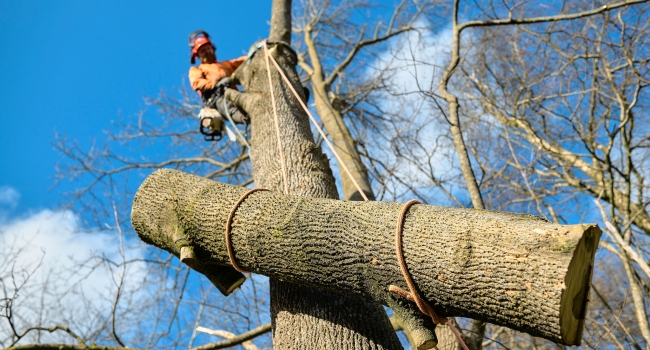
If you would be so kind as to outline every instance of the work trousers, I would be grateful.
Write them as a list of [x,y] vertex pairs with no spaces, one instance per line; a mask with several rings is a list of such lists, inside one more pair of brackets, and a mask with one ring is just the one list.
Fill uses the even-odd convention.
[[249,117],[242,111],[231,101],[225,98],[225,87],[217,85],[215,89],[205,92],[202,94],[205,106],[216,109],[226,120],[227,116],[226,112],[228,112],[233,121],[238,124],[249,124]]

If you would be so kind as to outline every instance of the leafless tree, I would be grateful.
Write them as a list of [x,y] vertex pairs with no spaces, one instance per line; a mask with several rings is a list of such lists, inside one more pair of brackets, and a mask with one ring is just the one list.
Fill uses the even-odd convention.
[[[148,100],[151,109],[157,109],[161,116],[160,122],[151,119],[151,114],[141,114],[135,123],[118,121],[115,125],[118,132],[108,134],[109,144],[87,150],[67,141],[64,137],[60,137],[56,146],[70,161],[59,166],[60,181],[79,181],[81,190],[70,194],[71,200],[79,210],[91,210],[93,214],[83,218],[93,220],[91,224],[104,225],[101,219],[112,213],[105,209],[111,207],[104,199],[111,198],[121,211],[129,205],[129,196],[140,172],[165,167],[170,167],[203,175],[209,178],[244,185],[251,183],[251,170],[247,150],[234,143],[209,144],[201,142],[195,130],[195,110],[200,107],[197,98],[192,94],[180,89],[181,98],[169,98],[163,94],[158,98]],[[171,312],[174,317],[178,315],[177,309],[183,304],[182,295],[188,280],[189,271],[181,269],[171,257],[157,252],[148,262],[153,266],[147,274],[160,277],[160,284],[170,275],[175,278],[173,284],[176,296],[166,296],[174,301],[172,309],[162,307],[161,312]],[[174,149],[163,154],[147,151],[147,147],[158,143],[171,143]],[[163,335],[151,336],[148,344],[127,343],[132,345],[147,346],[158,344]],[[137,149],[137,153],[123,153],[121,147]],[[116,303],[126,300],[123,293],[117,292]],[[222,327],[238,332],[233,322]],[[260,313],[264,314],[264,302],[259,302]],[[132,232],[127,230],[125,234],[130,237],[126,240],[132,239]],[[180,336],[170,346],[181,343]],[[196,301],[200,306],[210,301]],[[193,310],[194,314],[200,317],[201,312]],[[257,308],[257,303],[248,303]],[[114,341],[121,345],[116,336]],[[163,300],[162,294],[157,300]]]
[[[644,180],[647,169],[646,147],[648,131],[645,125],[645,90],[648,80],[647,70],[648,8],[642,1],[609,4],[561,3],[555,8],[542,8],[526,3],[489,4],[481,8],[477,19],[461,23],[457,21],[459,6],[457,1],[454,10],[452,58],[438,90],[424,91],[431,99],[449,102],[449,122],[454,133],[454,144],[461,158],[460,165],[465,179],[473,178],[477,191],[485,197],[488,207],[535,213],[556,222],[602,220],[607,223],[609,239],[600,245],[614,255],[602,253],[603,258],[617,257],[619,262],[607,266],[621,270],[627,278],[616,285],[625,286],[617,293],[600,293],[598,299],[611,316],[604,318],[600,309],[590,318],[585,343],[594,347],[606,342],[621,349],[625,343],[640,347],[648,343],[648,276],[645,272],[647,267],[647,192]],[[608,305],[608,298],[632,304],[616,311]],[[584,213],[597,211],[601,203],[609,208],[599,216],[584,217]],[[620,316],[626,308],[635,321],[625,324]],[[472,168],[463,168],[473,161],[480,177],[475,176]],[[599,280],[601,288],[613,280],[605,278]],[[522,338],[506,333],[511,340]],[[460,32],[470,37],[461,41]]]
[[[457,206],[470,206],[458,189],[470,188],[471,179],[453,158],[463,153],[457,146],[457,137],[450,139],[441,134],[429,140],[426,129],[446,124],[445,118],[415,119],[418,114],[445,113],[452,125],[457,125],[461,141],[466,143],[466,160],[478,175],[473,178],[487,207],[539,213],[559,222],[567,222],[571,214],[553,212],[579,201],[576,191],[565,190],[571,185],[553,186],[555,174],[537,174],[540,164],[550,165],[549,157],[523,136],[524,132],[498,119],[483,101],[492,101],[507,116],[517,116],[505,101],[515,98],[516,74],[505,74],[507,70],[484,71],[503,59],[494,48],[511,48],[504,34],[529,37],[530,52],[534,52],[536,43],[551,53],[554,41],[564,41],[555,37],[544,42],[542,32],[554,36],[568,35],[569,29],[556,30],[554,26],[578,26],[573,22],[553,22],[550,29],[531,26],[510,29],[498,28],[500,36],[485,28],[476,31],[490,40],[471,37],[471,42],[483,43],[492,50],[467,49],[466,60],[460,55],[450,92],[461,91],[456,118],[464,120],[462,130],[449,109],[437,108],[445,101],[434,94],[429,96],[435,106],[416,105],[406,111],[381,102],[381,93],[387,90],[396,101],[411,96],[391,83],[390,78],[399,68],[392,66],[371,74],[359,68],[374,62],[377,50],[392,49],[388,43],[408,32],[424,33],[432,28],[418,27],[413,20],[424,14],[434,16],[418,3],[403,2],[397,5],[391,20],[376,24],[366,35],[353,20],[356,12],[369,10],[369,4],[360,2],[335,4],[304,1],[296,11],[301,14],[293,24],[298,51],[297,62],[304,72],[303,83],[310,80],[317,111],[331,138],[342,137],[336,144],[351,160],[349,167],[358,174],[364,193],[383,199],[401,199],[409,195],[434,202],[439,194]],[[61,169],[62,180],[77,179],[89,185],[73,195],[79,208],[97,211],[90,218],[101,224],[113,210],[106,198],[117,199],[118,211],[130,205],[129,196],[142,178],[131,179],[141,170],[171,167],[225,182],[245,185],[251,183],[253,174],[247,149],[237,144],[211,144],[200,142],[195,132],[197,100],[187,93],[180,99],[163,97],[150,102],[167,116],[157,123],[142,115],[134,125],[118,124],[120,132],[108,135],[115,145],[98,150],[83,150],[61,139],[60,148],[74,162]],[[127,298],[118,279],[111,317],[97,333],[105,338],[80,337],[85,343],[104,342],[117,346],[125,344],[141,347],[158,347],[163,343],[171,347],[188,344],[191,348],[197,336],[197,326],[228,330],[237,334],[265,323],[260,318],[266,307],[261,297],[254,304],[247,301],[249,291],[226,299],[232,308],[215,306],[224,300],[215,296],[208,280],[201,280],[198,293],[184,294],[190,271],[169,255],[158,251],[149,259],[147,284],[154,276],[166,292],[155,296],[148,305],[158,313],[146,315],[130,308],[117,312]],[[615,239],[617,232],[636,238],[638,211],[630,210],[624,215],[618,206],[607,214],[613,226],[610,246],[617,257],[648,256],[643,241],[632,239],[625,243]],[[594,321],[593,339],[584,338],[592,346],[605,341],[614,344],[617,332],[640,334],[637,327],[621,318],[590,315]],[[487,338],[477,337],[482,346],[533,347],[548,344],[512,332],[502,327],[488,325]],[[136,325],[143,320],[157,320],[171,312],[170,326],[178,330],[176,339],[168,339],[157,325],[147,337],[137,338],[127,319]],[[523,18],[523,6],[492,7],[482,10],[487,23],[512,13],[512,18]],[[597,309],[621,310],[607,289],[599,288],[604,300]],[[146,148],[154,143],[170,141],[176,147],[163,155]],[[547,106],[559,114],[558,96],[525,102]],[[557,79],[567,68],[558,69],[549,58],[545,67],[552,78]],[[596,192],[580,187],[578,192],[609,202],[607,191]],[[352,198],[356,191],[342,174],[343,191],[346,198]],[[638,263],[630,264],[632,273],[643,288],[644,277]],[[564,166],[574,166],[553,158],[558,165],[548,166],[561,174]],[[580,13],[589,7],[566,7],[561,13]],[[139,149],[137,156],[122,152],[121,146]],[[544,55],[523,56],[528,63],[533,56],[543,63]],[[133,232],[125,230],[125,242],[132,242]],[[629,309],[630,303],[625,292],[620,302]],[[502,83],[510,88],[507,93],[495,88]],[[637,150],[646,146],[647,138],[638,141]],[[126,267],[123,261],[112,263],[118,270]],[[628,123],[636,126],[637,133],[642,133],[642,123]],[[638,185],[632,185],[629,193],[638,192]],[[441,159],[451,164],[439,169]],[[639,67],[646,63],[642,58],[634,63]],[[491,159],[503,159],[496,168]],[[472,195],[472,207],[481,208]],[[192,321],[183,317],[184,309],[192,317]],[[565,58],[568,67],[577,60]],[[131,339],[150,339],[146,344]],[[125,220],[112,225],[113,231]],[[174,300],[163,308],[164,300]],[[490,141],[485,135],[498,135]],[[515,55],[506,57],[517,63]],[[280,177],[265,181],[280,182]],[[174,281],[169,289],[169,275]],[[640,108],[642,102],[629,107]],[[610,172],[620,174],[614,166]],[[642,162],[633,169],[642,169]],[[203,323],[208,318],[215,323]]]

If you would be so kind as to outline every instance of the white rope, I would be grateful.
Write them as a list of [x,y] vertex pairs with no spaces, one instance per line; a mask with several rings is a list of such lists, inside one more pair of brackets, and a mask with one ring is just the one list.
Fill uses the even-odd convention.
[[278,149],[280,155],[280,159],[282,172],[284,183],[285,190],[285,194],[289,194],[288,181],[286,168],[285,163],[285,159],[283,149],[281,142],[279,123],[277,113],[277,109],[275,101],[272,83],[272,79],[270,69],[268,48],[265,40],[264,46],[267,74],[268,74],[269,88],[273,107],[274,119],[276,130]]
[[[357,190],[366,201],[370,201],[355,179],[334,148],[333,144],[328,139],[305,104],[299,96],[279,65],[274,58],[274,57],[269,54],[265,41],[265,52],[267,64],[267,70],[269,69],[268,64],[268,58],[270,57],[273,63],[297,99],[324,140],[336,158],[339,164],[344,170],[353,183]],[[277,130],[279,140],[279,126]],[[275,103],[273,100],[274,106],[274,113],[275,111]],[[273,98],[273,92],[271,91],[272,100]],[[269,84],[270,82],[270,71],[269,73]]]
[[235,132],[243,142],[248,149],[249,157],[250,155],[250,151],[251,147],[250,145],[245,138],[240,132],[232,118],[228,110],[227,101],[224,96],[223,100],[224,102],[224,108],[226,116],[228,120],[231,124]]

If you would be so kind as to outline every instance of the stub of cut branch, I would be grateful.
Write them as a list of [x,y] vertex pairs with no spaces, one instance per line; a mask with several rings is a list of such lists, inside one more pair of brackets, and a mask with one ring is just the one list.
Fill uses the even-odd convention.
[[[404,220],[403,251],[407,267],[421,296],[442,316],[463,316],[490,322],[568,345],[579,345],[582,333],[594,258],[601,232],[596,225],[557,225],[535,216],[481,210],[415,205],[410,208]],[[235,261],[245,270],[294,283],[359,295],[384,304],[409,301],[387,291],[390,285],[406,288],[397,260],[394,245],[395,224],[402,204],[383,202],[352,202],[291,196],[273,192],[258,192],[250,195],[239,205],[232,222],[231,238]],[[217,269],[230,266],[224,236],[225,223],[233,206],[247,189],[220,183],[174,170],[159,170],[148,177],[135,195],[132,211],[133,227],[144,241],[179,256],[180,252],[169,232],[181,232],[193,251],[196,271],[218,276]],[[176,225],[176,230],[162,229]]]

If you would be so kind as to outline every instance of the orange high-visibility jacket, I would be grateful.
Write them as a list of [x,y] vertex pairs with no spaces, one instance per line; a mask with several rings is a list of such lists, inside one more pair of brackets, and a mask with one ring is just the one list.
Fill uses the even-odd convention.
[[213,89],[221,79],[231,76],[234,71],[247,59],[246,55],[238,58],[231,60],[206,64],[203,63],[196,67],[192,66],[189,71],[189,80],[192,88],[201,94],[204,91]]

